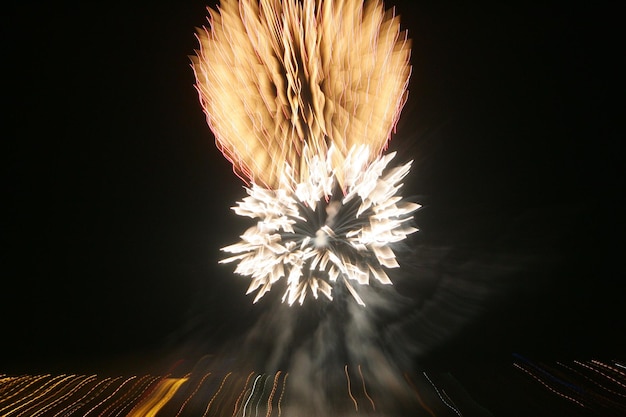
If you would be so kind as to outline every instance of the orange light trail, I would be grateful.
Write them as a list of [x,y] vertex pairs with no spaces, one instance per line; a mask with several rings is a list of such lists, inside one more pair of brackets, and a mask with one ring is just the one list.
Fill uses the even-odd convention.
[[192,398],[196,395],[204,381],[211,375],[211,372],[209,372],[205,374],[197,385],[193,392],[188,396],[182,404],[177,413],[175,417],[178,417],[182,412],[185,407]]
[[203,415],[203,417],[206,417],[208,414],[211,406],[215,400],[215,399],[219,394],[221,392],[224,385],[226,381],[232,373],[231,371],[224,376],[218,389],[213,396],[207,405],[207,406]]
[[351,391],[351,386],[350,379],[348,371],[348,365],[346,364],[344,368],[344,370],[346,377],[347,381],[347,385],[348,393],[354,404],[355,409],[358,413],[358,404],[356,400]]
[[367,390],[365,383],[365,382],[361,368],[361,366],[359,363],[358,367],[358,371],[362,381],[363,390],[365,395],[371,403],[373,411],[377,410],[376,409],[375,403],[368,393]]
[[275,375],[273,382],[273,384],[272,389],[268,398],[267,405],[267,412],[266,417],[270,417],[272,412],[272,401],[277,388],[278,381],[281,373],[281,371],[278,371]]
[[235,403],[232,417],[235,417],[237,413],[239,405],[240,405],[241,401],[243,398],[247,389],[250,379],[255,373],[256,372],[252,371],[248,375],[246,379],[242,390]]

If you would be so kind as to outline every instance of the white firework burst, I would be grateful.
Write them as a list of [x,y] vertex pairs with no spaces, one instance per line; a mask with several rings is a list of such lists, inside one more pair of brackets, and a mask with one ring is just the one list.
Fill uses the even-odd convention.
[[417,230],[410,226],[410,214],[420,206],[406,202],[398,195],[402,179],[409,171],[410,163],[393,168],[386,168],[394,154],[383,155],[407,98],[410,73],[410,40],[394,10],[386,10],[382,0],[220,0],[219,8],[209,9],[208,27],[198,29],[199,49],[191,59],[199,98],[218,148],[232,164],[234,172],[248,185],[248,195],[233,208],[237,214],[255,219],[258,223],[243,234],[240,242],[222,249],[233,255],[221,262],[237,262],[236,273],[251,277],[248,293],[256,292],[255,302],[281,280],[287,287],[282,301],[302,303],[309,292],[317,298],[320,293],[332,300],[332,286],[341,282],[359,303],[364,304],[354,284],[367,284],[373,279],[383,284],[392,283],[384,269],[398,266],[391,246]]
[[295,180],[290,165],[285,166],[278,188],[270,189],[254,184],[246,189],[248,194],[233,210],[239,215],[257,219],[258,223],[243,234],[240,242],[221,249],[233,255],[220,263],[238,262],[235,273],[251,277],[251,283],[246,294],[256,292],[255,303],[279,281],[286,280],[286,290],[282,299],[290,305],[297,301],[302,304],[309,292],[317,299],[320,293],[332,300],[332,286],[339,282],[344,285],[359,304],[365,305],[353,284],[367,285],[372,277],[382,284],[392,284],[384,269],[398,267],[392,245],[418,230],[409,224],[412,218],[410,214],[419,208],[418,204],[404,201],[398,192],[403,185],[401,181],[409,171],[412,162],[390,169],[386,168],[396,152],[380,156],[369,164],[370,152],[366,145],[350,150],[340,170],[344,176],[344,189],[340,188],[332,162],[334,148],[331,147],[325,159],[305,149],[304,157],[308,171],[308,179],[302,183]]

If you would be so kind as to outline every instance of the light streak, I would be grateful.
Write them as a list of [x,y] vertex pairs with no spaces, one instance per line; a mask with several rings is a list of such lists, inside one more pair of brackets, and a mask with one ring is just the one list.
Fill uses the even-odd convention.
[[190,400],[194,397],[199,390],[205,379],[211,375],[211,372],[209,372],[205,374],[197,385],[193,392],[187,397],[179,409],[175,417],[178,417],[181,413]]
[[344,370],[346,377],[347,381],[347,385],[348,393],[354,404],[355,408],[355,409],[358,413],[358,404],[356,400],[351,391],[351,386],[350,379],[348,371],[348,365],[346,364],[344,368]]
[[211,406],[213,403],[216,397],[218,396],[222,389],[226,381],[232,373],[231,371],[224,376],[218,389],[213,396],[207,405],[207,406],[203,415],[203,417],[207,416]]
[[11,399],[19,396],[23,392],[27,391],[30,386],[34,385],[41,380],[49,377],[51,375],[41,375],[41,376],[18,378],[10,382],[12,388],[13,386],[13,381],[18,382],[16,389],[18,388],[20,384],[24,385],[8,397],[4,398],[0,402],[1,405],[5,401],[9,404],[0,409],[0,413],[1,412],[16,404]]
[[254,394],[258,380],[262,377],[262,375],[258,375],[255,379],[253,385],[250,395],[246,401],[244,405],[242,417],[246,417],[246,411],[248,404],[250,400]]
[[[443,403],[452,410],[459,416],[462,417],[462,415],[460,411],[455,407],[454,402],[452,405],[447,402],[441,394],[439,390],[425,372],[423,372],[423,374],[434,389],[437,394]],[[448,400],[450,400],[449,396],[444,392],[444,394]]]
[[135,401],[139,401],[143,399],[145,394],[148,392],[159,379],[159,377],[150,376],[146,376],[145,380],[146,382],[142,381],[143,387],[138,387],[138,392],[129,403],[117,412],[116,417],[121,416],[125,416],[130,413],[125,413],[125,410],[130,407],[131,410],[135,407],[137,403],[133,401]]
[[585,407],[584,404],[574,398],[559,391],[547,384],[537,376],[525,368],[520,365],[516,363],[513,366],[519,369],[530,376],[550,391],[561,397],[570,401],[582,407]]
[[58,384],[59,381],[68,378],[64,375],[60,375],[53,378],[45,383],[35,391],[30,394],[24,398],[20,400],[21,404],[9,412],[4,416],[9,416],[15,412],[28,405],[45,395]]
[[409,376],[405,371],[404,375],[407,382],[414,392],[419,402],[423,409],[427,411],[432,417],[436,417],[433,411],[426,405],[421,397],[417,388]]
[[143,402],[138,405],[129,415],[129,417],[152,417],[156,416],[158,412],[174,395],[181,385],[187,381],[187,378],[164,378],[159,381],[157,386]]
[[279,398],[277,407],[278,409],[278,416],[280,417],[282,413],[281,406],[283,398],[285,391],[287,378],[289,374],[287,371],[283,379],[283,384],[281,394]]
[[248,376],[244,384],[244,386],[234,405],[234,409],[232,417],[235,417],[237,413],[239,405],[247,389],[249,382],[250,379],[255,372],[253,371],[248,374]]
[[[97,408],[109,400],[115,398],[115,396],[127,383],[136,378],[136,376],[132,376],[132,377],[126,379],[110,394],[93,407],[82,416],[85,417],[88,415]],[[107,411],[110,406],[104,410],[100,413],[103,414]],[[113,405],[114,403],[110,404]]]
[[[290,398],[289,373],[285,371],[276,371],[274,375],[247,371],[211,372],[206,368],[196,369],[181,378],[175,378],[168,374],[158,377],[148,375],[129,377],[103,378],[98,376],[22,377],[18,380],[0,380],[0,402],[4,401],[26,382],[39,381],[12,399],[10,406],[0,413],[9,417],[54,416],[58,417],[81,416],[158,416],[191,415],[255,417],[284,416],[283,411],[290,416],[347,415],[417,415],[408,408],[415,407],[414,412],[435,417],[433,411],[425,404],[408,374],[404,373],[408,389],[412,388],[418,396],[422,409],[408,390],[409,397],[405,397],[401,390],[365,382],[365,376],[371,375],[366,365],[356,365],[350,372],[350,364],[335,368],[336,374],[324,380],[338,382],[339,386],[310,386],[312,397],[323,399],[313,391],[319,388],[329,395],[328,409],[323,410],[312,403],[302,404],[299,390],[301,381],[294,382],[297,394]],[[459,409],[452,401],[446,390],[434,385],[435,379],[424,373],[423,389],[433,390],[432,401],[441,401],[460,415]],[[593,396],[588,399],[596,401],[587,409],[596,410],[596,404],[601,405],[608,411],[624,409],[623,397],[614,396]],[[352,379],[358,373],[361,383],[354,385]],[[387,400],[373,402],[379,395]],[[336,401],[336,394],[342,395],[341,402]],[[340,385],[342,376],[346,378],[343,383],[343,392]],[[33,400],[36,395],[37,400],[23,406],[26,401]],[[371,409],[359,401],[370,402]],[[538,381],[545,376],[538,375]],[[550,388],[550,380],[545,385]],[[609,415],[622,415],[617,412]],[[529,367],[530,372],[537,371]],[[619,369],[611,364],[612,369]]]
[[[625,384],[605,373],[597,369],[595,369],[591,366],[581,362],[582,361],[575,361],[573,362],[577,364],[596,373],[600,375],[623,388],[626,388],[626,384]],[[593,381],[595,384],[600,386],[608,390],[608,388],[606,388],[601,384],[599,382]],[[626,397],[626,395],[612,391],[614,393],[621,396]],[[597,362],[596,365],[598,365]]]
[[261,404],[266,387],[269,377],[265,377],[263,381],[263,385],[259,399],[255,408],[255,417],[258,417],[259,407],[260,403]]
[[376,409],[375,404],[373,400],[368,393],[366,387],[365,382],[361,368],[361,367],[360,363],[358,366],[358,371],[362,381],[363,389],[364,393],[370,402],[372,406],[373,411],[377,410]]
[[404,201],[398,194],[412,162],[393,168],[387,167],[395,153],[383,155],[407,98],[407,87],[410,74],[410,43],[394,12],[385,12],[382,2],[374,0],[364,5],[362,0],[284,0],[280,1],[222,0],[218,10],[209,9],[209,27],[198,30],[199,49],[192,61],[199,98],[218,148],[233,165],[234,172],[246,182],[248,195],[232,209],[239,215],[253,218],[258,223],[243,234],[240,242],[221,249],[232,255],[220,262],[237,262],[235,273],[251,278],[248,294],[256,292],[255,303],[277,282],[287,281],[282,302],[302,304],[309,292],[317,299],[320,293],[331,301],[333,285],[339,281],[360,305],[365,305],[354,284],[367,285],[371,278],[384,285],[392,284],[384,269],[399,267],[391,246],[418,230],[408,225],[419,205]]
[[276,391],[279,378],[281,374],[281,371],[277,371],[274,378],[273,383],[272,389],[268,398],[267,405],[267,412],[266,417],[270,417],[272,412],[272,403],[274,395]]
[[[100,393],[107,387],[109,386],[112,381],[110,378],[106,378],[97,382],[94,386],[90,388],[88,392],[68,406],[56,414],[55,417],[60,416],[68,416],[72,414],[82,407],[87,404]],[[95,397],[93,393],[100,387],[101,389]],[[91,382],[96,382],[95,375]],[[105,388],[101,388],[103,384]],[[86,401],[82,401],[88,398],[89,397]]]
[[129,390],[125,393],[123,397],[118,400],[120,404],[112,409],[110,412],[110,414],[116,417],[123,415],[124,410],[129,407],[133,400],[141,395],[151,377],[146,375],[138,379]]
[[95,378],[92,376],[88,377],[82,376],[76,378],[77,384],[64,394],[48,404],[47,406],[40,409],[30,417],[37,417],[50,409],[54,408],[57,405],[61,403],[71,397],[71,396],[85,385]]

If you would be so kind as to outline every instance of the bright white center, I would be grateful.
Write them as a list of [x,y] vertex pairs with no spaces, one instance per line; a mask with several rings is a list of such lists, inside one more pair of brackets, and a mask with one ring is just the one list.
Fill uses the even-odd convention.
[[326,246],[328,242],[328,236],[326,232],[320,228],[316,233],[315,239],[314,243],[316,248],[320,248]]

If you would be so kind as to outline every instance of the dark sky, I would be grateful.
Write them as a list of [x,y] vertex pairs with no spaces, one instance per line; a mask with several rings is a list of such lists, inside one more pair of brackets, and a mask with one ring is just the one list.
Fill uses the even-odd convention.
[[[189,58],[196,46],[194,28],[205,23],[205,1],[99,3],[94,5],[34,1],[12,6],[3,12],[2,206],[0,272],[3,284],[0,371],[25,372],[74,357],[96,358],[176,344],[192,333],[216,339],[245,328],[266,305],[251,306],[251,299],[244,296],[246,280],[233,277],[230,267],[218,266],[219,248],[235,241],[246,225],[229,209],[243,194],[241,184],[215,146],[197,99]],[[403,159],[416,161],[405,191],[425,206],[415,217],[421,232],[411,242],[417,250],[407,269],[416,282],[399,283],[399,291],[421,299],[420,271],[434,280],[427,292],[432,296],[446,279],[456,288],[485,289],[489,295],[474,302],[478,316],[454,331],[432,356],[511,354],[623,357],[625,304],[623,193],[623,81],[617,64],[623,54],[615,10],[562,7],[448,5],[441,2],[394,1],[413,42],[413,70],[409,98],[391,145]]]

